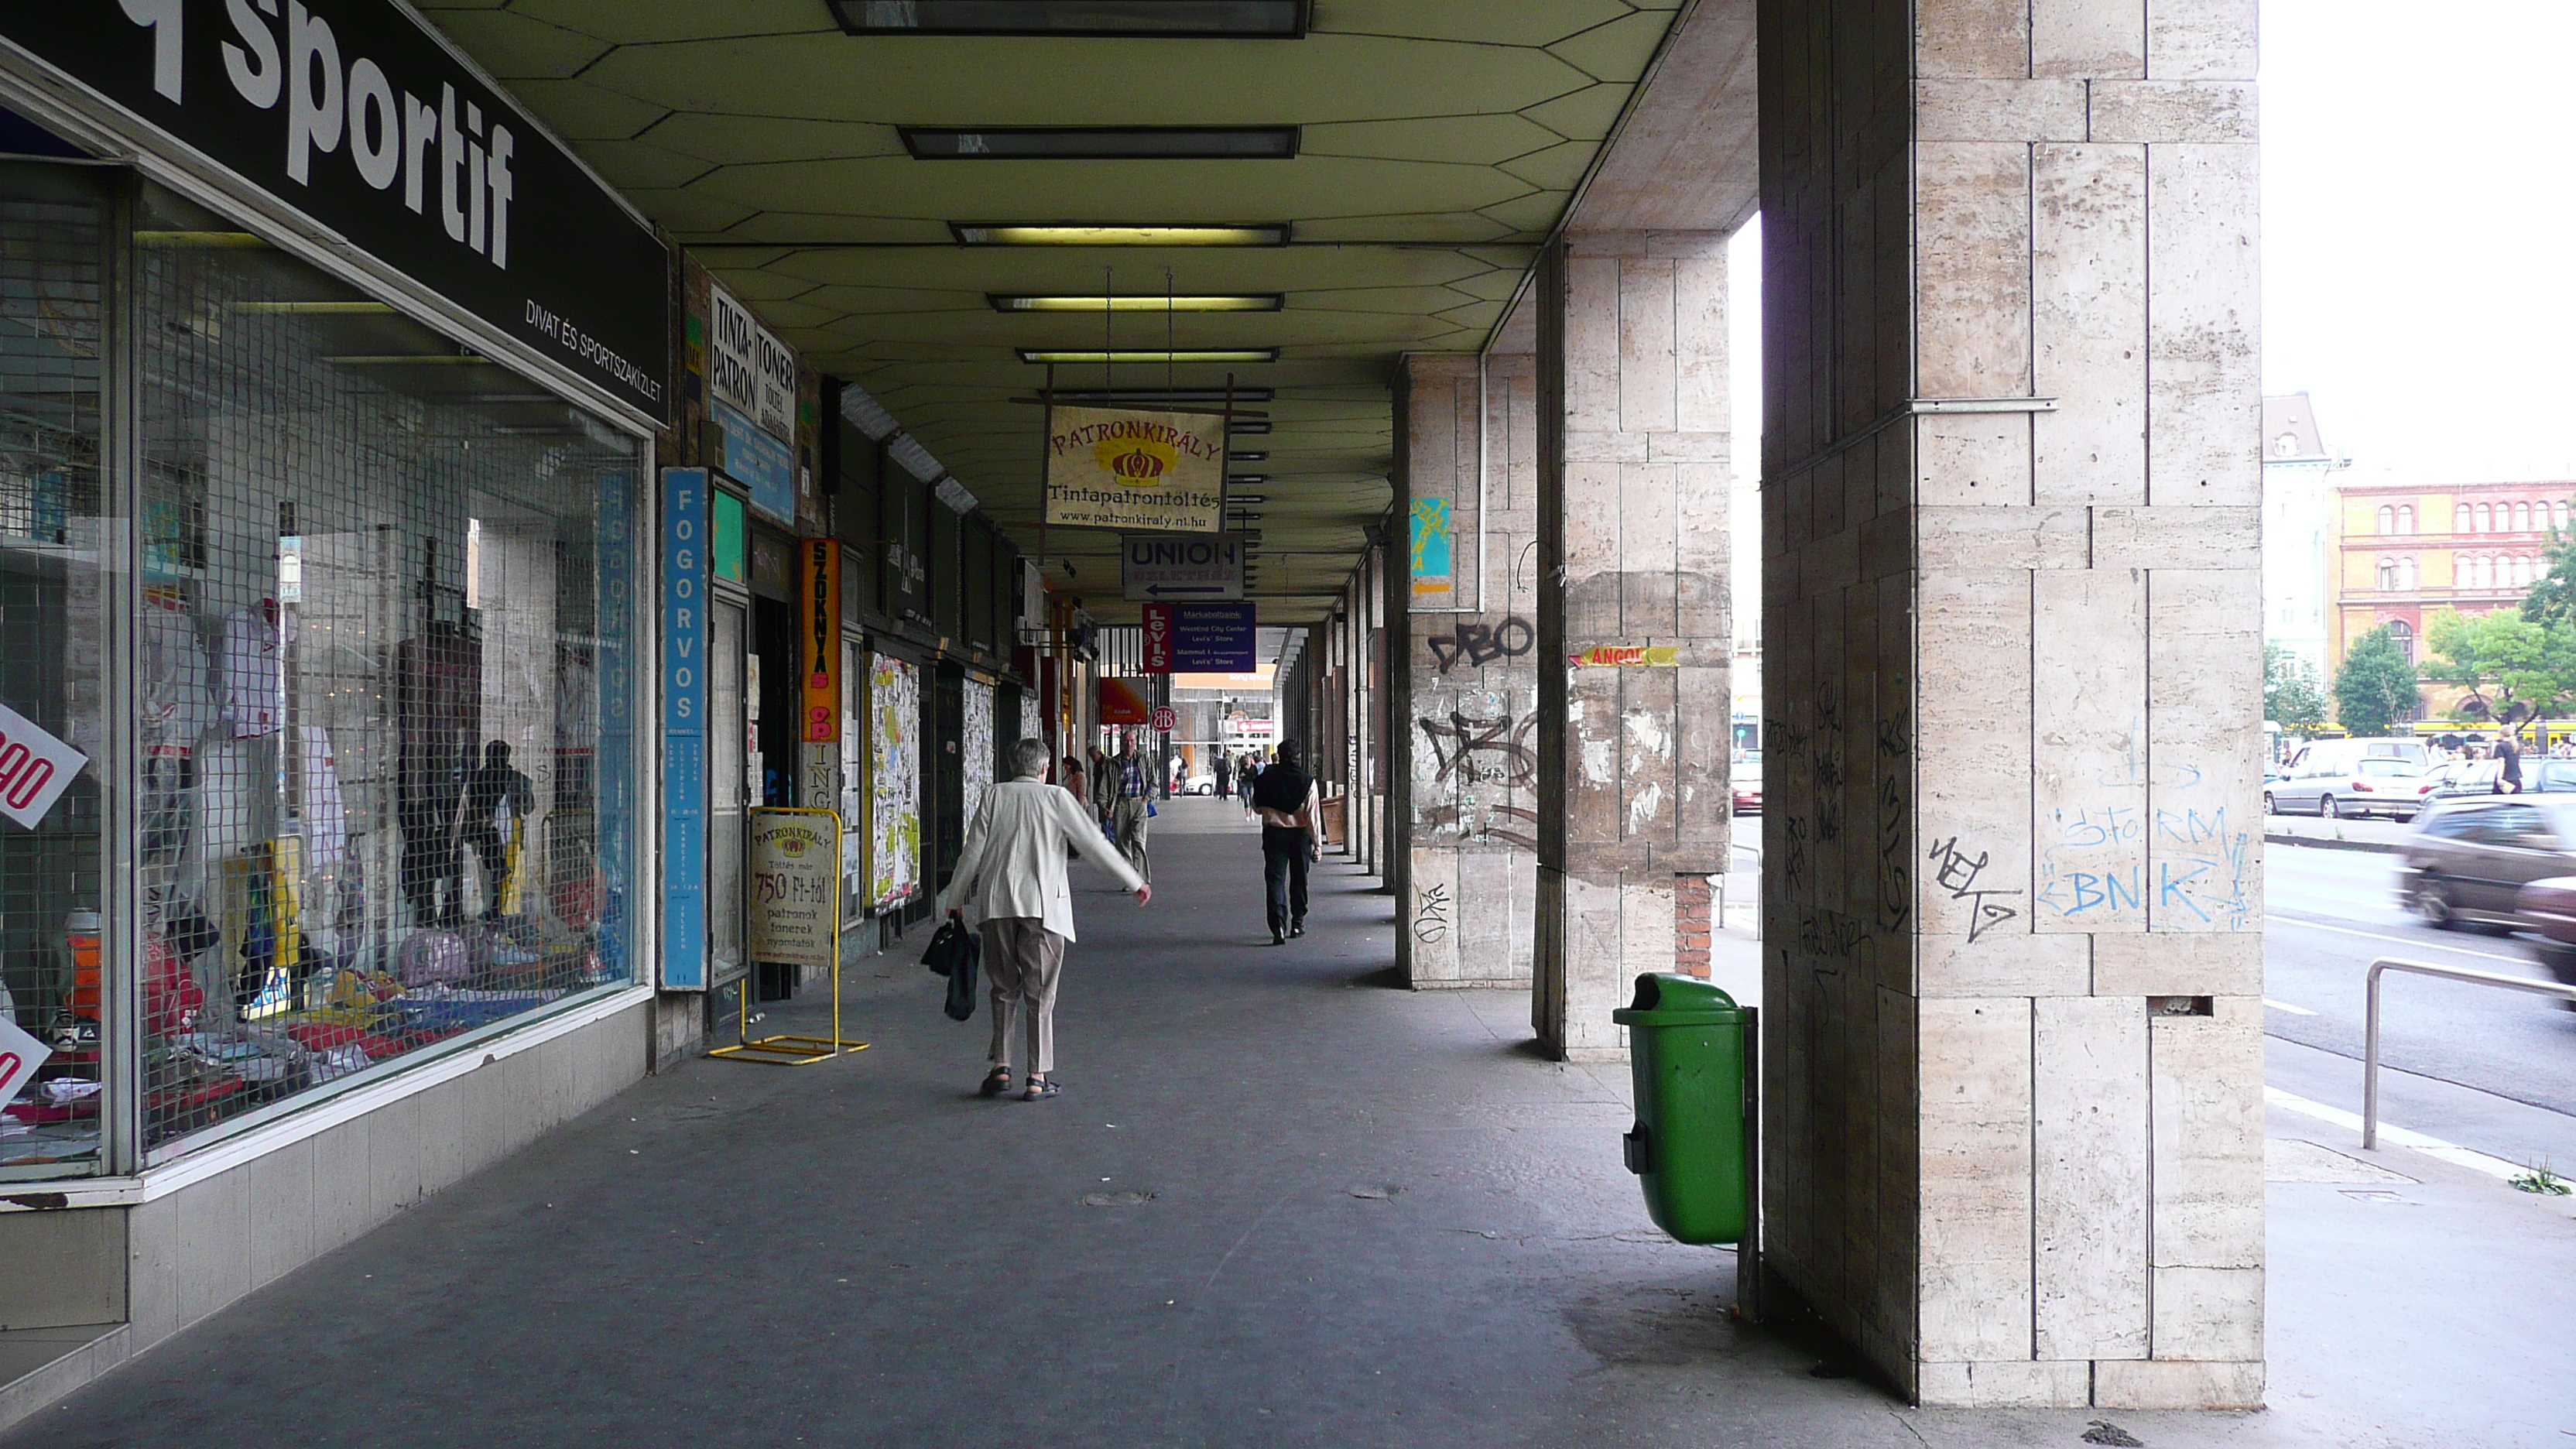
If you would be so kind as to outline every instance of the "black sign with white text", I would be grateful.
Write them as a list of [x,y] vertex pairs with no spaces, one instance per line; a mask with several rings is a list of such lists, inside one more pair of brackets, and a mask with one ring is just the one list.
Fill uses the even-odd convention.
[[659,240],[511,101],[484,81],[405,7],[378,0],[0,0],[0,40],[90,90],[416,281],[656,419],[667,420],[669,253]]

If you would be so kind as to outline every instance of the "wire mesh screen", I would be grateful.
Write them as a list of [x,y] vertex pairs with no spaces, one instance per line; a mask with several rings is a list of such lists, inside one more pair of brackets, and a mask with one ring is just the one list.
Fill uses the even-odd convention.
[[148,193],[137,235],[143,614],[137,696],[146,1146],[225,1121],[627,975],[632,579],[637,447],[484,360],[174,198]]
[[101,797],[96,767],[80,769],[45,743],[53,740],[96,762],[103,756],[101,552],[114,538],[102,519],[99,461],[108,207],[99,177],[62,167],[0,166],[0,449],[0,724],[0,910],[0,1013],[37,1037],[52,1054],[0,1117],[0,1178],[58,1175],[96,1164],[101,1102]]

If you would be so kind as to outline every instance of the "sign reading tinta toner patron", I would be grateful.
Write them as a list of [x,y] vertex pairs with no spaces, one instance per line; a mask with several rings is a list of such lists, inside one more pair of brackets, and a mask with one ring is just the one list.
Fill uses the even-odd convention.
[[73,83],[86,118],[148,152],[193,152],[435,294],[658,421],[667,419],[669,255],[647,225],[411,10],[384,0],[19,0],[0,4],[0,46]]
[[1049,525],[1111,528],[1139,532],[1218,532],[1221,528],[1225,420],[1222,415],[1139,411],[1062,406],[1049,408],[1046,520]]

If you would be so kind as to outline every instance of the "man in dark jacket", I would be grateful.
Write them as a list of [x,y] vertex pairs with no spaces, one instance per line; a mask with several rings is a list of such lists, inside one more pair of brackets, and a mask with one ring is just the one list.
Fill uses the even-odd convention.
[[1303,767],[1301,746],[1293,740],[1279,745],[1277,762],[1260,771],[1250,798],[1262,821],[1267,920],[1276,946],[1292,936],[1302,936],[1309,902],[1307,880],[1309,863],[1319,858],[1323,842],[1317,786]]

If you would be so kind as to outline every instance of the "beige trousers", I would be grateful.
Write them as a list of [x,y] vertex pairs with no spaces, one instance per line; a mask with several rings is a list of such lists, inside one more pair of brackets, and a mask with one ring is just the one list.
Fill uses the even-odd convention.
[[1151,877],[1150,858],[1148,852],[1149,819],[1148,815],[1149,801],[1144,798],[1121,798],[1116,803],[1111,818],[1118,848],[1139,876],[1150,883]]
[[[1042,1076],[1053,1071],[1053,1019],[1066,941],[1064,937],[1047,930],[1040,918],[990,918],[983,922],[984,966],[990,983],[992,1032],[989,1062]],[[1013,1047],[1021,1048],[1015,1061]]]

